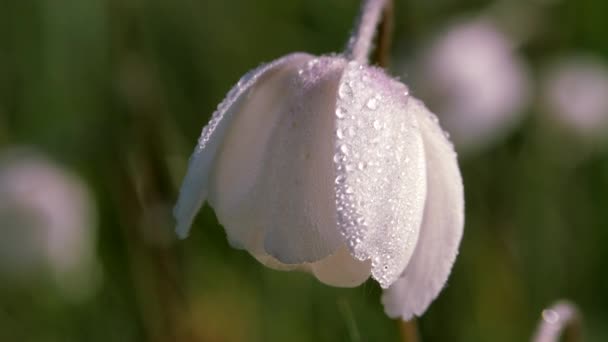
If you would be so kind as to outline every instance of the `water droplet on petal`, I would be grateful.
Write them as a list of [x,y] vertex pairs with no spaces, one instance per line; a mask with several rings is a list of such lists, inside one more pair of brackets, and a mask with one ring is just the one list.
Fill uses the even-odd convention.
[[337,118],[342,119],[347,116],[347,111],[346,109],[342,107],[338,107],[335,112]]
[[348,155],[350,151],[347,145],[344,144],[340,146],[340,150],[344,155]]
[[431,113],[429,113],[429,117],[431,120],[432,121],[437,124],[439,121],[437,116]]
[[350,85],[346,83],[341,83],[338,90],[338,94],[341,99],[346,99],[352,97],[353,93],[352,89]]
[[342,129],[338,128],[336,131],[336,135],[338,139],[343,139],[344,137],[344,133]]
[[367,101],[366,106],[368,108],[372,110],[376,110],[378,107],[378,100],[377,96],[374,96]]

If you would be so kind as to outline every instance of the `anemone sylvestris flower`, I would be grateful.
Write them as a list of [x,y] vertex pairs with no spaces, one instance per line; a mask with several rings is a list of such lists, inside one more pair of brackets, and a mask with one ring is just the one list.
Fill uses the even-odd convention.
[[303,270],[311,273],[322,282],[334,286],[352,287],[361,284],[371,275],[385,290],[383,301],[388,315],[407,319],[423,313],[445,284],[456,256],[463,229],[463,187],[453,147],[442,131],[435,116],[418,100],[410,96],[406,86],[387,75],[382,69],[366,64],[375,29],[386,1],[370,0],[364,4],[361,19],[345,53],[318,57],[303,53],[290,54],[247,73],[228,94],[204,129],[192,156],[174,213],[177,220],[177,233],[184,238],[200,206],[206,201],[214,208],[219,221],[224,226],[232,246],[246,250],[266,266],[280,270]]

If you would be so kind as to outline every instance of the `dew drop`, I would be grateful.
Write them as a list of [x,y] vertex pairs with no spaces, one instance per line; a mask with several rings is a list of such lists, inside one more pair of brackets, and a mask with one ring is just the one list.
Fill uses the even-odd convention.
[[359,170],[363,170],[366,169],[367,165],[367,163],[363,161],[358,163],[358,168]]
[[350,151],[347,145],[344,144],[340,146],[340,150],[344,155],[348,155]]
[[371,110],[376,110],[378,107],[378,100],[377,96],[374,96],[367,101],[366,106],[368,108]]
[[350,126],[347,130],[348,134],[350,137],[354,137],[356,135],[356,131],[354,127]]
[[374,120],[373,123],[373,127],[378,130],[380,130],[382,127],[382,125],[380,121],[378,120]]
[[429,113],[429,116],[432,122],[433,121],[434,123],[438,123],[439,121],[437,116],[431,113]]
[[338,128],[336,131],[336,135],[338,139],[343,139],[344,137],[344,133],[342,129]]
[[334,154],[334,155],[333,159],[335,163],[339,163],[343,162],[345,158],[344,157],[341,153],[338,153]]
[[347,114],[347,110],[346,109],[342,107],[338,107],[335,112],[337,118],[341,119],[345,118]]
[[338,175],[335,179],[335,183],[338,184],[342,184],[346,181],[346,177],[342,175]]
[[341,99],[344,99],[352,97],[353,94],[352,89],[350,85],[346,83],[341,83],[338,90],[338,94]]

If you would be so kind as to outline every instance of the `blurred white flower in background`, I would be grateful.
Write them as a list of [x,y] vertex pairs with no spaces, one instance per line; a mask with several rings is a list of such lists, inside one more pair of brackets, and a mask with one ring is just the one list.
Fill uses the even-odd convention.
[[543,107],[552,118],[560,123],[563,127],[580,136],[592,137],[605,135],[608,128],[608,63],[596,57],[579,55],[578,56],[564,57],[555,62],[544,72],[542,82],[542,101]]
[[99,274],[95,251],[96,217],[92,198],[85,184],[75,175],[38,153],[23,149],[11,149],[0,154],[0,232],[2,236],[0,240],[0,278],[19,280],[38,279],[48,274],[68,298],[78,300],[92,291]]
[[450,134],[459,151],[467,151],[482,148],[498,139],[511,129],[521,118],[529,99],[530,83],[527,66],[514,50],[514,45],[507,35],[506,37],[489,18],[467,21],[460,21],[448,27],[425,49],[414,68],[415,91],[440,118],[442,125]]

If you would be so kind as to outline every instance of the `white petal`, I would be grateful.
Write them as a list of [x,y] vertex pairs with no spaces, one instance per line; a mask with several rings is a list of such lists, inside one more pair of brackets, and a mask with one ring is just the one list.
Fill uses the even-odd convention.
[[351,252],[358,260],[371,260],[372,275],[384,289],[397,280],[408,263],[416,245],[423,212],[426,189],[426,177],[423,145],[416,118],[407,108],[408,90],[404,85],[388,77],[382,70],[350,62],[340,83],[336,112],[337,140],[334,160],[336,168],[336,195],[339,228]]
[[341,246],[336,253],[322,260],[311,265],[311,271],[319,281],[331,286],[342,287],[354,287],[358,286],[364,282],[369,278],[371,271],[371,264],[369,260],[365,261],[361,261],[353,258],[346,246]]
[[333,189],[334,173],[332,166],[333,144],[335,133],[333,110],[335,106],[335,96],[341,73],[346,63],[343,59],[326,57],[316,58],[306,55],[296,55],[288,61],[265,72],[229,111],[234,119],[226,129],[210,175],[209,188],[209,202],[214,209],[219,221],[224,227],[233,246],[247,249],[251,254],[263,259],[266,253],[285,265],[318,261],[334,253],[344,242],[336,228],[336,208]]
[[464,198],[462,181],[455,153],[451,144],[439,126],[436,118],[420,101],[411,99],[407,111],[416,115],[422,131],[427,165],[427,197],[422,225],[418,242],[411,260],[400,279],[384,292],[382,299],[387,314],[391,317],[401,317],[405,320],[421,315],[440,292],[446,282],[457,254],[463,230],[464,220]]
[[309,55],[296,53],[261,66],[245,74],[231,90],[213,114],[209,123],[204,127],[194,151],[190,158],[187,173],[182,184],[178,201],[173,211],[177,222],[176,233],[183,238],[187,237],[193,220],[202,205],[207,198],[209,177],[218,149],[223,139],[226,130],[234,118],[234,113],[238,111],[251,88],[258,83],[259,78],[271,70],[277,69],[288,63],[301,61],[310,58]]
[[371,265],[369,261],[362,261],[354,259],[345,245],[342,245],[335,253],[321,260],[314,263],[290,264],[285,264],[281,262],[269,255],[263,254],[254,255],[259,262],[270,268],[281,271],[301,271],[311,273],[321,282],[328,285],[338,287],[357,287],[369,278],[371,271]]
[[294,271],[311,272],[310,264],[306,263],[300,264],[285,264],[279,261],[275,258],[263,252],[260,252],[253,255],[258,261],[267,267],[275,270],[282,271]]

